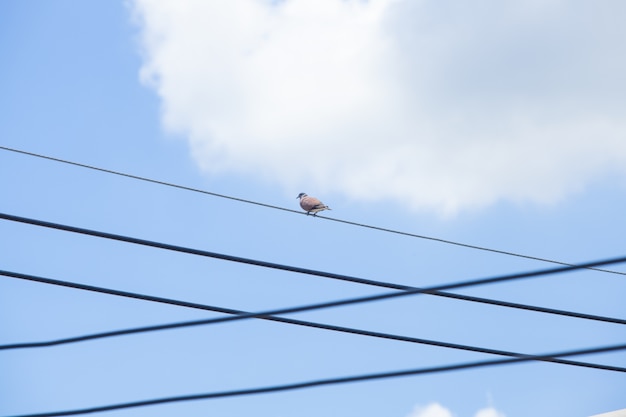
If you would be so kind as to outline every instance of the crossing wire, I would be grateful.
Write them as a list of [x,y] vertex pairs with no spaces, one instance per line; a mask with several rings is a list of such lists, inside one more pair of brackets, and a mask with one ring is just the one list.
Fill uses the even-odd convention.
[[[407,292],[401,293],[394,292],[313,304],[269,310],[255,313],[239,312],[213,306],[203,306],[203,309],[225,313],[231,313],[237,315],[226,317],[187,321],[103,332],[71,337],[67,338],[40,342],[17,343],[0,345],[0,350],[4,350],[47,347],[81,342],[111,337],[115,337],[157,331],[168,330],[186,327],[205,325],[210,325],[227,322],[295,313],[342,306],[360,303],[376,301],[402,296],[416,294]],[[97,292],[113,295],[126,296],[132,298],[150,301],[163,302],[170,304],[193,307],[194,305],[177,300],[161,299],[142,294],[130,293],[123,293],[115,290],[98,287],[85,286],[80,284],[6,271],[0,270],[0,274],[9,277]],[[626,320],[622,319],[600,316],[583,315],[579,313],[567,312],[571,316],[625,325]],[[420,291],[428,292],[430,288],[424,288]]]
[[[303,212],[269,204],[208,191],[201,189],[149,178],[72,161],[18,149],[0,145],[0,150],[3,150],[20,154],[92,170],[141,181],[174,188],[203,194],[267,208],[303,215]],[[450,240],[407,232],[340,219],[317,215],[316,217],[329,221],[390,233],[409,237],[422,239],[477,250],[543,262],[567,266],[571,266],[574,264],[555,260],[496,249],[458,242]],[[589,267],[588,269],[594,270],[600,272],[622,275],[626,275],[625,272]]]
[[[385,333],[313,322],[294,319],[271,315],[267,315],[267,312],[259,313],[252,313],[244,311],[189,302],[117,290],[42,277],[14,272],[0,270],[0,274],[9,277],[82,290],[147,301],[210,311],[232,315],[247,316],[241,318],[254,318],[313,328],[384,339],[422,344],[431,346],[461,350],[512,357],[525,357],[525,354],[500,350],[452,343]],[[397,296],[410,295],[406,293],[394,293],[378,296],[363,297],[370,301]],[[304,308],[296,308],[292,310],[304,311]],[[347,301],[334,303],[346,305]]]
[[[172,397],[134,403],[120,404],[112,406],[100,407],[88,410],[76,410],[68,412],[37,414],[31,417],[72,415],[161,403],[194,399],[211,398],[288,390],[323,385],[418,374],[510,363],[532,360],[545,360],[552,361],[552,357],[585,354],[608,350],[625,349],[626,345],[590,350],[540,356],[528,356],[502,360],[481,362],[405,371],[324,380],[279,386],[219,393],[205,394],[188,397]],[[615,274],[626,275],[624,272],[595,268],[591,266],[578,265],[505,251],[493,249],[410,233],[338,219],[321,216],[317,216],[318,218],[371,229],[450,244],[469,248],[573,267],[573,269],[584,268]],[[193,188],[101,168],[1,146],[0,149],[15,152],[113,174],[135,179],[237,201],[300,214],[301,212],[281,207]],[[566,363],[581,366],[625,372],[626,369],[601,365],[569,361],[560,361],[557,363]],[[599,317],[593,318],[589,314],[589,319],[619,323],[623,324],[623,320]],[[250,317],[268,313],[244,313],[234,319],[248,315]],[[604,265],[608,263],[589,263],[588,265]],[[538,309],[532,306],[525,306],[521,308]],[[445,294],[454,298],[459,295],[453,294]]]
[[[367,279],[280,264],[195,249],[103,232],[6,214],[0,212],[0,219],[18,222],[96,237],[109,239],[167,250],[263,267],[345,281],[374,286],[399,290],[411,293],[422,293],[467,301],[540,312],[594,320],[598,320],[598,316],[540,307],[451,293],[444,290],[529,277],[572,271],[578,269],[587,269],[598,266],[624,262],[626,258],[619,258],[590,262],[578,265],[558,267],[552,269],[480,279],[476,281],[447,284],[433,287],[426,289],[387,282]],[[599,321],[607,321],[619,323],[619,319],[610,319]]]
[[622,372],[626,372],[626,368],[585,362],[573,361],[559,358],[590,354],[604,353],[626,349],[626,344],[600,347],[540,355],[526,355],[516,358],[471,362],[414,369],[332,378],[270,386],[217,392],[186,395],[160,398],[70,410],[11,416],[6,417],[57,417],[77,415],[165,404],[170,403],[264,394],[324,386],[411,376],[446,372],[465,369],[512,364],[535,360],[554,362],[595,369]]

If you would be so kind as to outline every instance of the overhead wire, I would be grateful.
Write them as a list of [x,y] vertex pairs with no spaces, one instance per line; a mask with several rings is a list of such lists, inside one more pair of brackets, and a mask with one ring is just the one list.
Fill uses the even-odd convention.
[[[109,331],[46,341],[17,343],[0,345],[0,350],[4,350],[47,347],[82,342],[111,337],[125,336],[135,334],[204,325],[209,325],[227,322],[303,312],[382,300],[402,296],[417,294],[417,292],[389,293],[338,300],[293,307],[275,309],[251,313],[211,306],[189,303],[183,301],[153,297],[143,294],[122,292],[115,290],[99,287],[88,286],[81,284],[7,271],[0,270],[0,275],[15,278],[73,288],[149,301],[162,302],[187,307],[201,308],[221,313],[237,314],[233,316],[155,325]],[[559,314],[567,316],[625,325],[625,319],[563,311],[559,311]],[[421,291],[428,292],[430,288],[422,288]]]
[[526,355],[522,357],[505,359],[470,362],[413,369],[365,374],[352,376],[330,378],[277,385],[217,392],[183,395],[99,406],[70,410],[18,415],[5,417],[59,417],[94,413],[124,409],[152,406],[170,403],[264,394],[333,385],[378,380],[419,375],[439,373],[465,369],[512,364],[536,360],[561,363],[581,367],[619,372],[626,372],[626,368],[621,367],[560,359],[564,357],[611,352],[626,349],[626,344],[616,345],[568,351],[539,355]]
[[103,232],[29,218],[0,213],[0,219],[6,220],[75,233],[162,249],[257,266],[339,280],[373,286],[398,290],[411,293],[421,293],[468,301],[534,311],[545,313],[597,320],[591,315],[503,301],[451,293],[444,291],[451,289],[483,284],[564,272],[623,262],[626,258],[616,258],[608,260],[589,262],[577,265],[557,267],[551,269],[494,277],[435,286],[427,289],[333,273],[281,264],[190,248],[126,236]]
[[[241,317],[213,319],[213,323],[254,318],[319,329],[391,340],[422,344],[431,346],[489,354],[513,357],[522,357],[527,355],[520,353],[446,342],[353,328],[294,319],[274,315],[270,315],[266,312],[255,313],[203,304],[147,295],[59,280],[15,272],[0,270],[0,274],[8,277],[71,288],[111,295],[159,303],[217,312]],[[288,312],[296,312],[330,307],[335,306],[353,304],[357,302],[367,302],[406,295],[411,295],[406,293],[392,293],[375,296],[363,297],[356,299],[322,303],[314,305],[283,309],[277,311]]]
[[[249,315],[249,319],[256,315],[258,318],[322,329],[330,330],[394,340],[418,343],[434,346],[465,350],[481,353],[493,354],[513,357],[517,359],[545,361],[577,366],[591,367],[597,369],[612,370],[622,372],[626,369],[605,365],[568,361],[556,358],[551,355],[547,357],[527,355],[518,353],[477,347],[403,336],[323,324],[271,316],[267,316],[268,312],[252,313],[230,309],[219,308],[199,304],[137,294],[74,283],[65,282],[5,271],[0,271],[2,275],[63,286],[164,303],[221,312],[228,314]],[[291,384],[277,387],[254,389],[257,393],[287,390],[327,384],[379,378],[431,372],[423,369],[365,376],[326,380],[322,382]],[[172,397],[167,399],[149,400],[149,402],[138,402],[119,405],[100,407],[88,411],[80,410],[51,414],[42,414],[41,417],[45,415],[71,415],[148,405],[166,402],[181,401],[186,397]],[[556,268],[528,273],[516,274],[516,278],[561,272],[565,269],[573,271],[576,267]],[[253,393],[248,390],[234,392],[203,395],[199,398],[215,398],[223,396],[243,395],[243,391]],[[461,369],[477,366],[473,364],[463,364],[432,368],[438,371],[446,370]],[[505,277],[494,277],[486,279],[472,280],[476,283],[500,282]],[[602,264],[626,261],[626,259],[622,258],[595,262],[592,264]],[[393,293],[388,295],[370,296],[370,299],[397,296],[404,293]],[[500,364],[517,362],[518,360],[489,361],[489,364]],[[469,282],[464,283],[446,284],[442,287],[459,286],[467,286]],[[347,302],[345,300],[334,303],[338,305]],[[430,289],[419,289],[422,291]]]
[[[302,215],[303,212],[278,206],[246,199],[213,192],[205,190],[150,178],[72,161],[0,145],[0,149],[11,152],[83,168],[132,179],[155,184],[217,197],[239,202]],[[567,266],[572,266],[573,264],[556,260],[528,255],[470,244],[434,237],[407,232],[347,220],[317,215],[315,216],[321,219],[340,223],[399,235],[433,241],[446,244],[477,250],[543,262]],[[590,267],[589,269],[601,272],[622,275],[626,275],[626,272],[595,268]]]
[[[601,269],[595,267],[626,261],[622,258],[586,263],[578,265],[471,245],[338,219],[321,216],[316,217],[336,222],[476,249],[562,265],[562,268],[474,280],[474,284],[456,283],[428,288],[419,288],[358,278],[232,256],[100,232],[15,216],[0,213],[0,218],[31,224],[154,247],[277,269],[301,273],[401,290],[404,293],[392,293],[339,301],[253,313],[161,298],[129,293],[123,296],[231,314],[238,316],[189,322],[177,323],[149,327],[154,330],[220,322],[248,318],[259,318],[352,333],[472,351],[514,357],[507,359],[460,364],[340,378],[335,378],[269,387],[166,398],[61,412],[37,414],[18,417],[39,417],[73,415],[172,402],[275,392],[317,386],[437,372],[537,360],[622,372],[626,372],[626,368],[556,359],[562,357],[626,349],[626,345],[621,345],[543,355],[529,355],[400,336],[270,316],[276,314],[283,314],[401,296],[422,293],[524,309],[621,324],[625,324],[626,320],[571,312],[447,293],[441,290],[503,281],[562,272],[578,269],[588,269],[615,274],[626,275],[624,272]],[[0,146],[2,149],[140,180],[270,208],[302,214],[294,210],[142,177]],[[106,333],[128,334],[138,332],[138,328]],[[91,339],[106,336],[102,334],[82,336]],[[4,276],[27,275],[0,271]],[[81,284],[71,283],[73,288],[88,287]],[[118,294],[122,295],[123,291],[109,290]],[[62,344],[57,341],[43,343]],[[140,331],[148,331],[146,326]]]

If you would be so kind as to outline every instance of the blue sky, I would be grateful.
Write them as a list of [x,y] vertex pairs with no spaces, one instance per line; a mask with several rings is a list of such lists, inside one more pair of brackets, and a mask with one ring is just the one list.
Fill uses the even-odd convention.
[[[26,1],[0,3],[0,145],[293,209],[300,191],[319,197],[334,210],[322,215],[439,238],[573,263],[624,255],[626,188],[625,66],[621,1],[544,1],[515,6],[485,0],[466,7],[454,2],[369,1],[201,2]],[[0,150],[1,212],[205,250],[414,286],[426,286],[550,267],[550,264],[347,225],[143,182]],[[131,401],[491,359],[486,355],[250,320],[235,323],[167,331],[37,349],[0,351],[0,417],[65,410]],[[108,412],[111,416],[248,415],[447,417],[587,416],[624,407],[624,374],[544,363],[514,365],[350,384],[264,395],[188,402]],[[256,311],[380,293],[384,290],[70,234],[2,220],[0,224],[0,269],[241,310]],[[623,343],[626,333],[620,326],[426,296],[418,296],[293,315],[299,319],[523,353],[540,353]],[[0,277],[0,344],[47,340],[101,331],[211,317],[220,315]],[[626,283],[622,275],[587,271],[458,290],[463,294],[621,318],[626,317]],[[626,354],[619,352],[575,359],[625,367]],[[624,264],[609,269],[626,271]]]

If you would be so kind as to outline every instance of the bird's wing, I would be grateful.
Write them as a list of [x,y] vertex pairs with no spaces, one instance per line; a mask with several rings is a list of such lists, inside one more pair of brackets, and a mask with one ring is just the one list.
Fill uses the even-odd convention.
[[310,197],[308,196],[303,198],[302,197],[300,204],[303,209],[307,211],[314,210],[312,209],[324,207],[324,204],[318,199],[314,197]]

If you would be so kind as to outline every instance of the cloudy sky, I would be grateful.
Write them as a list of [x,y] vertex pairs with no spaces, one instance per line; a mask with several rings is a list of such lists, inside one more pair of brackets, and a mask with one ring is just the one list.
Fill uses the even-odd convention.
[[196,162],[207,171],[246,172],[293,191],[303,184],[361,201],[395,201],[412,209],[448,214],[507,201],[550,205],[612,174],[626,174],[625,67],[624,43],[626,29],[622,23],[626,5],[613,0],[596,3],[554,0],[523,2],[484,0],[465,5],[452,1],[404,1],[400,0],[340,1],[295,0],[280,2],[245,0],[228,3],[197,1],[170,2],[137,0],[135,10],[142,29],[143,62],[141,79],[157,92],[162,101],[164,127],[187,137]]
[[[532,257],[571,263],[625,256],[626,166],[626,3],[620,0],[549,0],[520,2],[424,0],[214,0],[97,0],[89,2],[27,0],[0,2],[0,213],[253,259],[410,286],[422,287],[555,267]],[[0,417],[19,416],[162,398],[499,359],[499,356],[253,320],[139,334],[43,348],[2,349],[10,344],[50,340],[142,326],[221,317],[215,313],[30,282],[0,274]],[[272,394],[182,402],[101,413],[115,417],[186,416],[525,417],[583,417],[623,408],[626,373],[534,362],[321,387]],[[228,262],[53,230],[0,219],[0,270],[244,311],[260,311],[383,293],[391,290]],[[626,331],[622,325],[422,295],[295,314],[291,318],[443,342],[529,354],[549,353],[625,343]],[[473,296],[626,320],[626,263],[607,266],[613,273],[588,270],[451,291]],[[296,211],[299,192],[317,196],[332,208],[318,218],[116,175],[21,153],[16,149]],[[625,352],[570,357],[569,359],[626,368]],[[409,233],[404,235],[356,226],[354,222]],[[492,252],[450,242],[498,250]]]

